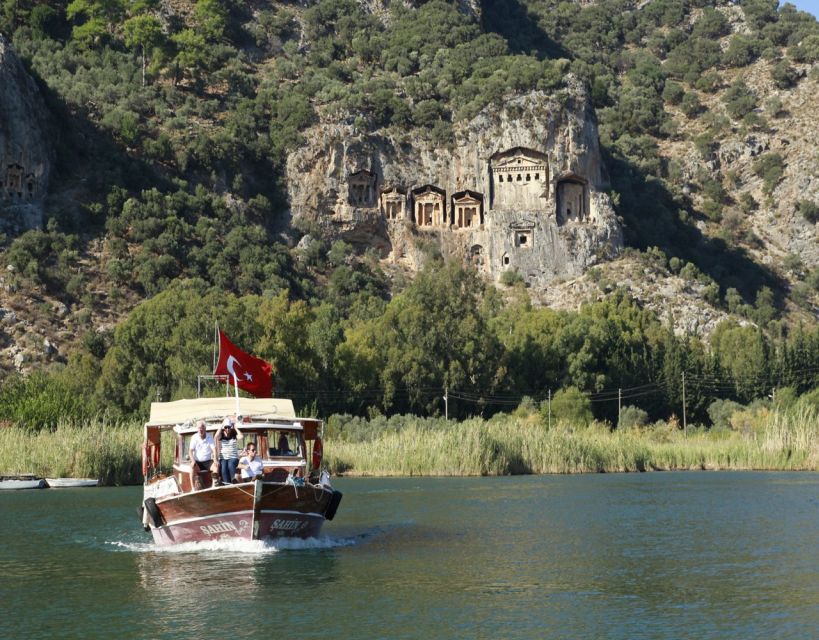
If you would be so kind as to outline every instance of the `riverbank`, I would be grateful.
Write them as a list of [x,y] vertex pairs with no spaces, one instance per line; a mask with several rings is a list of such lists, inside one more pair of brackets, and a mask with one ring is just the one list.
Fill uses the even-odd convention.
[[[676,424],[659,423],[648,427],[612,431],[602,423],[581,427],[563,424],[547,426],[537,413],[520,413],[459,422],[401,416],[366,421],[355,419],[355,426],[338,427],[332,419],[328,422],[324,463],[334,475],[381,476],[460,476],[651,471],[656,470],[796,470],[819,471],[819,417],[814,409],[804,408],[794,412],[772,412],[743,428],[712,430],[690,428],[686,434]],[[142,483],[140,453],[144,427],[137,423],[109,423],[98,419],[84,426],[60,425],[57,430],[32,433],[11,427],[0,429],[0,474],[34,473],[44,477],[92,477],[109,486]],[[171,448],[166,445],[162,464],[169,465]]]

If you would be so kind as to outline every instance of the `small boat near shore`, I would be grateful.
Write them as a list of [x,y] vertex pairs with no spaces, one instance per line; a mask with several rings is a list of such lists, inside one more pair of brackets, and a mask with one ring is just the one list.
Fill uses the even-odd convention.
[[47,487],[46,480],[33,474],[20,474],[16,475],[8,475],[0,476],[0,490],[40,489]]
[[[169,402],[153,402],[141,452],[144,480],[143,502],[139,509],[144,529],[152,534],[155,544],[164,546],[185,543],[237,538],[248,540],[268,540],[283,537],[309,538],[318,536],[325,521],[333,519],[343,494],[330,487],[329,474],[320,470],[322,420],[296,417],[292,401],[280,398],[242,399],[241,416],[237,416],[237,426],[241,429],[244,445],[254,444],[262,463],[262,474],[246,482],[237,477],[232,484],[220,484],[217,472],[198,470],[193,474],[188,456],[191,440],[197,432],[197,423],[204,420],[207,434],[214,434],[220,429],[225,418],[237,413],[232,398],[200,398]],[[170,468],[161,466],[163,441],[166,447],[173,447],[173,460]]]
[[46,478],[47,485],[51,488],[68,488],[91,487],[95,487],[99,485],[99,480],[92,478]]

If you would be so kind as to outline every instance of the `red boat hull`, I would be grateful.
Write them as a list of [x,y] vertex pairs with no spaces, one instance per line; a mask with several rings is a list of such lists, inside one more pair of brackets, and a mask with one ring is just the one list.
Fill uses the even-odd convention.
[[159,525],[151,524],[150,528],[156,544],[164,546],[190,542],[198,542],[237,538],[247,540],[269,540],[285,537],[310,538],[319,535],[333,496],[333,490],[316,485],[294,486],[282,483],[260,482],[226,486],[156,500]]

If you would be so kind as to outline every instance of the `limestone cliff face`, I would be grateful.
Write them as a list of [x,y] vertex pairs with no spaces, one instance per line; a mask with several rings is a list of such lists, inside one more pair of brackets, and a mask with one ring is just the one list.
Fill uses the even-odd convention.
[[379,247],[388,260],[416,269],[429,243],[437,244],[445,255],[461,257],[497,281],[505,271],[516,270],[533,289],[544,288],[557,277],[578,275],[595,263],[615,257],[622,247],[622,233],[605,190],[606,180],[600,157],[596,124],[588,98],[580,83],[569,81],[569,90],[552,95],[536,91],[509,99],[501,105],[487,109],[457,131],[455,146],[447,148],[399,134],[365,133],[347,125],[321,124],[306,133],[307,144],[289,156],[287,164],[288,188],[293,220],[316,224],[326,236]]
[[36,85],[6,40],[0,35],[0,225],[8,229],[30,228],[42,225],[42,206],[47,190],[54,154],[47,132],[49,117],[41,95]]

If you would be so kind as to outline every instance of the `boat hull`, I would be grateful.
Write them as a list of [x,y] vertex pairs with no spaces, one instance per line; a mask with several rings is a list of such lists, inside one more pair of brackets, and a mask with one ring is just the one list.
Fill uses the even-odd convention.
[[0,490],[40,489],[48,487],[44,478],[5,478],[0,481]]
[[253,510],[233,513],[223,513],[194,518],[186,521],[177,521],[158,527],[152,527],[151,530],[155,544],[162,546],[193,542],[202,542],[231,539],[254,540],[264,540],[287,537],[307,538],[319,536],[325,518],[317,514],[307,514],[280,512],[263,513],[259,518],[255,518]]
[[54,488],[67,488],[90,487],[95,487],[99,485],[99,479],[83,478],[47,478],[46,481],[49,487]]
[[157,525],[151,521],[150,529],[156,544],[164,546],[185,543],[228,539],[267,540],[285,537],[309,538],[318,536],[325,520],[325,513],[333,498],[332,489],[311,485],[296,487],[283,483],[271,483],[260,481],[215,488],[156,500],[155,504]]

